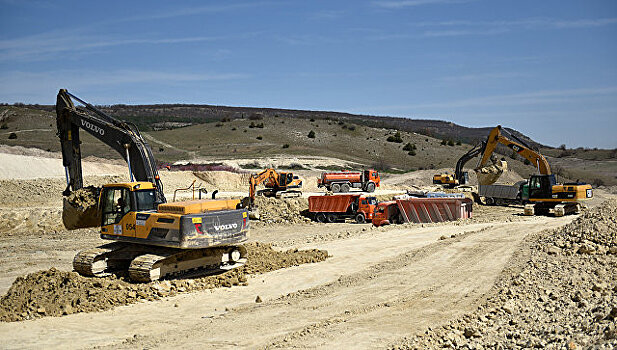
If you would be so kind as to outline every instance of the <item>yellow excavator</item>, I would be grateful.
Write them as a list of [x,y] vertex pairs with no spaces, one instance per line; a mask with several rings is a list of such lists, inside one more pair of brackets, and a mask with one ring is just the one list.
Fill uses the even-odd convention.
[[[273,196],[278,198],[287,197],[297,197],[301,196],[302,192],[298,190],[294,190],[302,187],[302,181],[298,176],[294,176],[291,172],[286,173],[282,172],[278,172],[272,168],[268,168],[258,173],[252,174],[249,179],[249,199],[250,207],[253,207],[255,198],[256,195]],[[257,191],[257,186],[264,184],[265,189]]]
[[[532,175],[525,185],[521,186],[519,192],[512,198],[526,203],[524,211],[525,215],[545,214],[551,212],[558,216],[581,211],[581,201],[594,197],[591,185],[584,183],[574,183],[558,184],[548,162],[543,155],[535,151],[522,140],[501,127],[497,125],[489,134],[486,140],[473,148],[459,159],[454,174],[447,185],[454,186],[468,182],[467,174],[462,170],[465,163],[476,156],[482,155],[474,171],[477,175],[480,192],[496,182],[508,165],[503,161],[497,161],[493,155],[498,144],[503,144],[527,160],[536,167],[538,174]],[[434,176],[434,182],[438,179]]]
[[[246,263],[247,251],[240,243],[247,241],[249,228],[248,212],[237,199],[213,199],[167,203],[152,152],[135,125],[111,117],[63,89],[57,95],[56,107],[58,135],[60,139],[67,183],[63,221],[68,228],[100,226],[100,238],[114,242],[78,252],[73,261],[73,268],[83,276],[104,276],[114,273],[127,273],[132,281],[147,282],[196,270],[219,271],[228,270]],[[83,185],[79,132],[81,128],[119,153],[128,164],[130,182],[108,184],[94,190],[95,210],[79,212],[67,199],[86,189]],[[72,100],[78,101],[83,107],[76,107]]]

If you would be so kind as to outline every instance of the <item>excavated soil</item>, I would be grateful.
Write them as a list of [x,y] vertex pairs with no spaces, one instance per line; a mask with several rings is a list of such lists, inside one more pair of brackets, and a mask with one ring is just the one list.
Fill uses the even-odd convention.
[[392,347],[397,349],[446,348],[492,348],[503,349],[522,348],[573,349],[584,348],[617,349],[617,200],[612,199],[583,214],[568,225],[529,238],[526,247],[518,252],[483,304],[474,312],[453,320],[439,328],[427,329],[424,333],[403,340]]
[[63,199],[63,205],[62,220],[65,227],[70,230],[100,226],[101,218],[98,203],[98,199],[101,189],[98,187],[92,186],[88,186],[72,192],[71,194]]
[[60,271],[54,268],[18,277],[9,290],[0,300],[0,321],[17,321],[47,316],[58,316],[81,312],[103,311],[121,305],[131,304],[141,300],[153,300],[186,292],[248,284],[248,276],[259,274],[302,264],[321,262],[329,256],[326,250],[301,250],[293,249],[285,251],[274,250],[271,245],[256,242],[247,244],[249,260],[244,266],[221,274],[191,279],[179,279],[140,284],[135,284],[114,276],[103,278],[88,278],[80,276],[76,272]]
[[478,182],[478,184],[489,185],[495,183],[507,169],[507,162],[503,161],[497,161],[492,164],[475,170]]
[[260,219],[255,223],[257,226],[264,225],[268,225],[284,223],[295,224],[305,222],[310,222],[310,219],[302,215],[308,208],[308,199],[300,197],[296,198],[282,198],[278,199],[269,197],[257,196],[255,199],[255,205],[258,209]]

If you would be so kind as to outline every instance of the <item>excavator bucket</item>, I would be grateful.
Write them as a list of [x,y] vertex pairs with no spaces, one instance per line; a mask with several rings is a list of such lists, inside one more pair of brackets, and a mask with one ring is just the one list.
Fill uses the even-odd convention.
[[501,160],[495,162],[492,164],[481,168],[475,169],[479,185],[489,185],[494,184],[503,173],[503,172],[507,170],[507,162]]
[[70,230],[93,227],[100,227],[101,223],[101,211],[98,205],[99,194],[101,189],[93,186],[88,186],[72,192],[67,196],[63,198],[63,207],[62,218],[64,226]]

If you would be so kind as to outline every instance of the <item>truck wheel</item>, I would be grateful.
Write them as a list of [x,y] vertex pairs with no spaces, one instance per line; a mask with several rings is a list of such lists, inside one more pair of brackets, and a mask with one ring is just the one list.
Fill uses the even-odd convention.
[[341,186],[341,192],[346,193],[350,191],[350,186],[348,184],[344,184],[342,185]]
[[339,184],[334,184],[331,186],[332,192],[337,193],[341,191],[341,185]]
[[324,213],[317,213],[315,217],[316,221],[322,223],[326,222],[326,217]]
[[364,214],[360,213],[358,213],[355,218],[355,219],[357,223],[362,224],[366,222],[366,220]]
[[375,183],[371,182],[366,185],[366,191],[369,192],[374,192],[375,190]]
[[327,214],[326,218],[328,223],[335,223],[337,220],[337,216],[335,214],[331,213],[329,214]]

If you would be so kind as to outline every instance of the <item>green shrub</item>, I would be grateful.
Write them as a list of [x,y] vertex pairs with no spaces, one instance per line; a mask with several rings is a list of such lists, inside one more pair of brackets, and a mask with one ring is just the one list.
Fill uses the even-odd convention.
[[17,139],[17,134],[13,132],[9,134],[8,139]]
[[314,139],[316,136],[315,132],[312,130],[308,133],[307,137],[308,135],[308,138],[310,138]]
[[288,148],[291,146],[289,144],[285,144],[281,147],[284,149]]
[[389,136],[387,139],[388,142],[402,143],[403,141],[402,137],[401,136],[400,132],[397,131],[395,135],[393,136]]
[[256,138],[257,140],[261,140],[264,138],[261,136],[257,136]]

